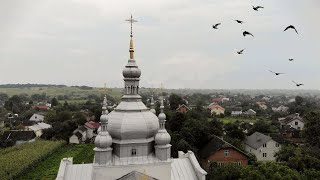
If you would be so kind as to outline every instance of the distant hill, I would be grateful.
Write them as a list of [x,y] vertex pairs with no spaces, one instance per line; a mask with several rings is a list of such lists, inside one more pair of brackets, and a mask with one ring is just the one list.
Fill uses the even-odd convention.
[[0,84],[0,88],[25,88],[40,87],[59,87],[57,88],[67,87],[66,85],[62,85],[46,84],[31,84],[27,83],[29,84]]

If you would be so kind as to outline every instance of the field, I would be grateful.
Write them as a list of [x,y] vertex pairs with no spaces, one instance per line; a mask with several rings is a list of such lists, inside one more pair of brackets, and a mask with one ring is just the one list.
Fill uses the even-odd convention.
[[35,142],[29,143],[24,144],[3,149],[0,149],[0,179],[14,179],[27,171],[35,165],[47,157],[56,150],[62,146],[66,142],[62,141],[54,141],[36,140]]
[[248,119],[240,117],[227,117],[223,118],[217,118],[220,120],[225,124],[230,123],[236,122],[237,121],[242,122],[246,122],[251,123],[249,122],[255,123],[256,121],[256,119]]
[[94,145],[92,144],[82,144],[80,145],[67,145],[60,148],[43,161],[39,163],[31,170],[28,173],[24,174],[19,178],[17,179],[24,180],[53,180],[55,179],[58,172],[59,167],[61,159],[67,157],[73,157],[73,164],[91,163],[93,162],[94,154],[94,150],[93,152]]
[[26,94],[30,96],[34,94],[40,94],[44,93],[49,97],[51,98],[56,97],[60,95],[64,96],[65,95],[69,96],[68,103],[82,103],[86,102],[88,95],[93,94],[98,95],[107,94],[115,98],[116,99],[120,99],[122,94],[121,93],[121,89],[115,88],[106,88],[108,89],[103,88],[83,89],[82,89],[78,87],[26,87],[24,88],[0,88],[0,93],[4,93],[9,95],[10,96],[22,94]]

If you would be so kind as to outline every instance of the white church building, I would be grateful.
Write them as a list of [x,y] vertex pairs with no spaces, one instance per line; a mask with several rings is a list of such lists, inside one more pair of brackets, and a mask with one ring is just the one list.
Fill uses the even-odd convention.
[[107,108],[107,98],[104,99],[100,121],[101,125],[101,129],[95,140],[94,159],[92,164],[73,164],[72,156],[62,159],[60,165],[56,180],[143,180],[205,180],[206,173],[200,166],[193,152],[190,151],[186,153],[180,152],[178,158],[171,158],[171,138],[165,127],[166,117],[163,111],[163,100],[160,107],[161,112],[157,118],[153,107],[150,109],[145,106],[139,93],[139,83],[141,72],[135,61],[132,34],[132,22],[134,22],[131,16],[130,23],[131,21],[130,48],[130,58],[122,73],[124,77],[125,92],[120,103],[112,112],[108,113]]

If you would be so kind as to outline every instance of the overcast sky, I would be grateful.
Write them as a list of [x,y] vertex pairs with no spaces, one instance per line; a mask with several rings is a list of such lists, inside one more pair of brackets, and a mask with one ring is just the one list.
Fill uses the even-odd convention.
[[[159,87],[162,82],[165,88],[187,88],[238,89],[242,88],[267,89],[297,89],[291,80],[306,84],[302,89],[320,89],[320,0],[182,0],[40,0],[0,0],[0,84],[11,83],[41,83],[75,85],[83,85],[101,87],[106,83],[108,87],[123,87],[122,71],[128,60],[129,37],[130,25],[124,20],[130,17],[131,12],[138,22],[134,26],[135,59],[142,72],[140,84],[143,87]],[[293,31],[283,32],[286,26],[293,24],[299,32],[299,36]],[[244,29],[255,35],[255,38],[241,36]],[[266,7],[258,12],[252,10],[252,5],[260,5]],[[280,76],[272,75],[268,70],[287,73]],[[222,22],[219,30],[212,29],[212,24]],[[242,56],[236,55],[236,50],[247,48]],[[232,19],[239,19],[246,22],[242,25],[235,23]],[[288,58],[294,58],[294,62],[289,62]]]

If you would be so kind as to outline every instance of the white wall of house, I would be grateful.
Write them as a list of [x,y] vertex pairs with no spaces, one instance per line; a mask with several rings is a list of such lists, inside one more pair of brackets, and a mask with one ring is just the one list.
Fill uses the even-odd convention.
[[87,131],[86,132],[86,136],[89,140],[90,139],[93,137],[93,129],[92,129],[88,127],[86,127]]
[[[275,141],[271,139],[266,143],[266,147],[264,147],[262,146],[257,149],[255,149],[245,144],[245,148],[247,152],[254,154],[257,158],[257,161],[274,161],[277,159],[274,157],[275,153],[279,151],[281,147],[282,146]],[[264,157],[264,153],[266,153],[266,157]]]
[[76,135],[72,135],[69,139],[69,143],[72,144],[79,144],[80,143],[78,137]]
[[290,125],[294,128],[298,130],[302,130],[304,126],[304,122],[301,121],[297,119],[296,119],[292,121],[287,124]]

